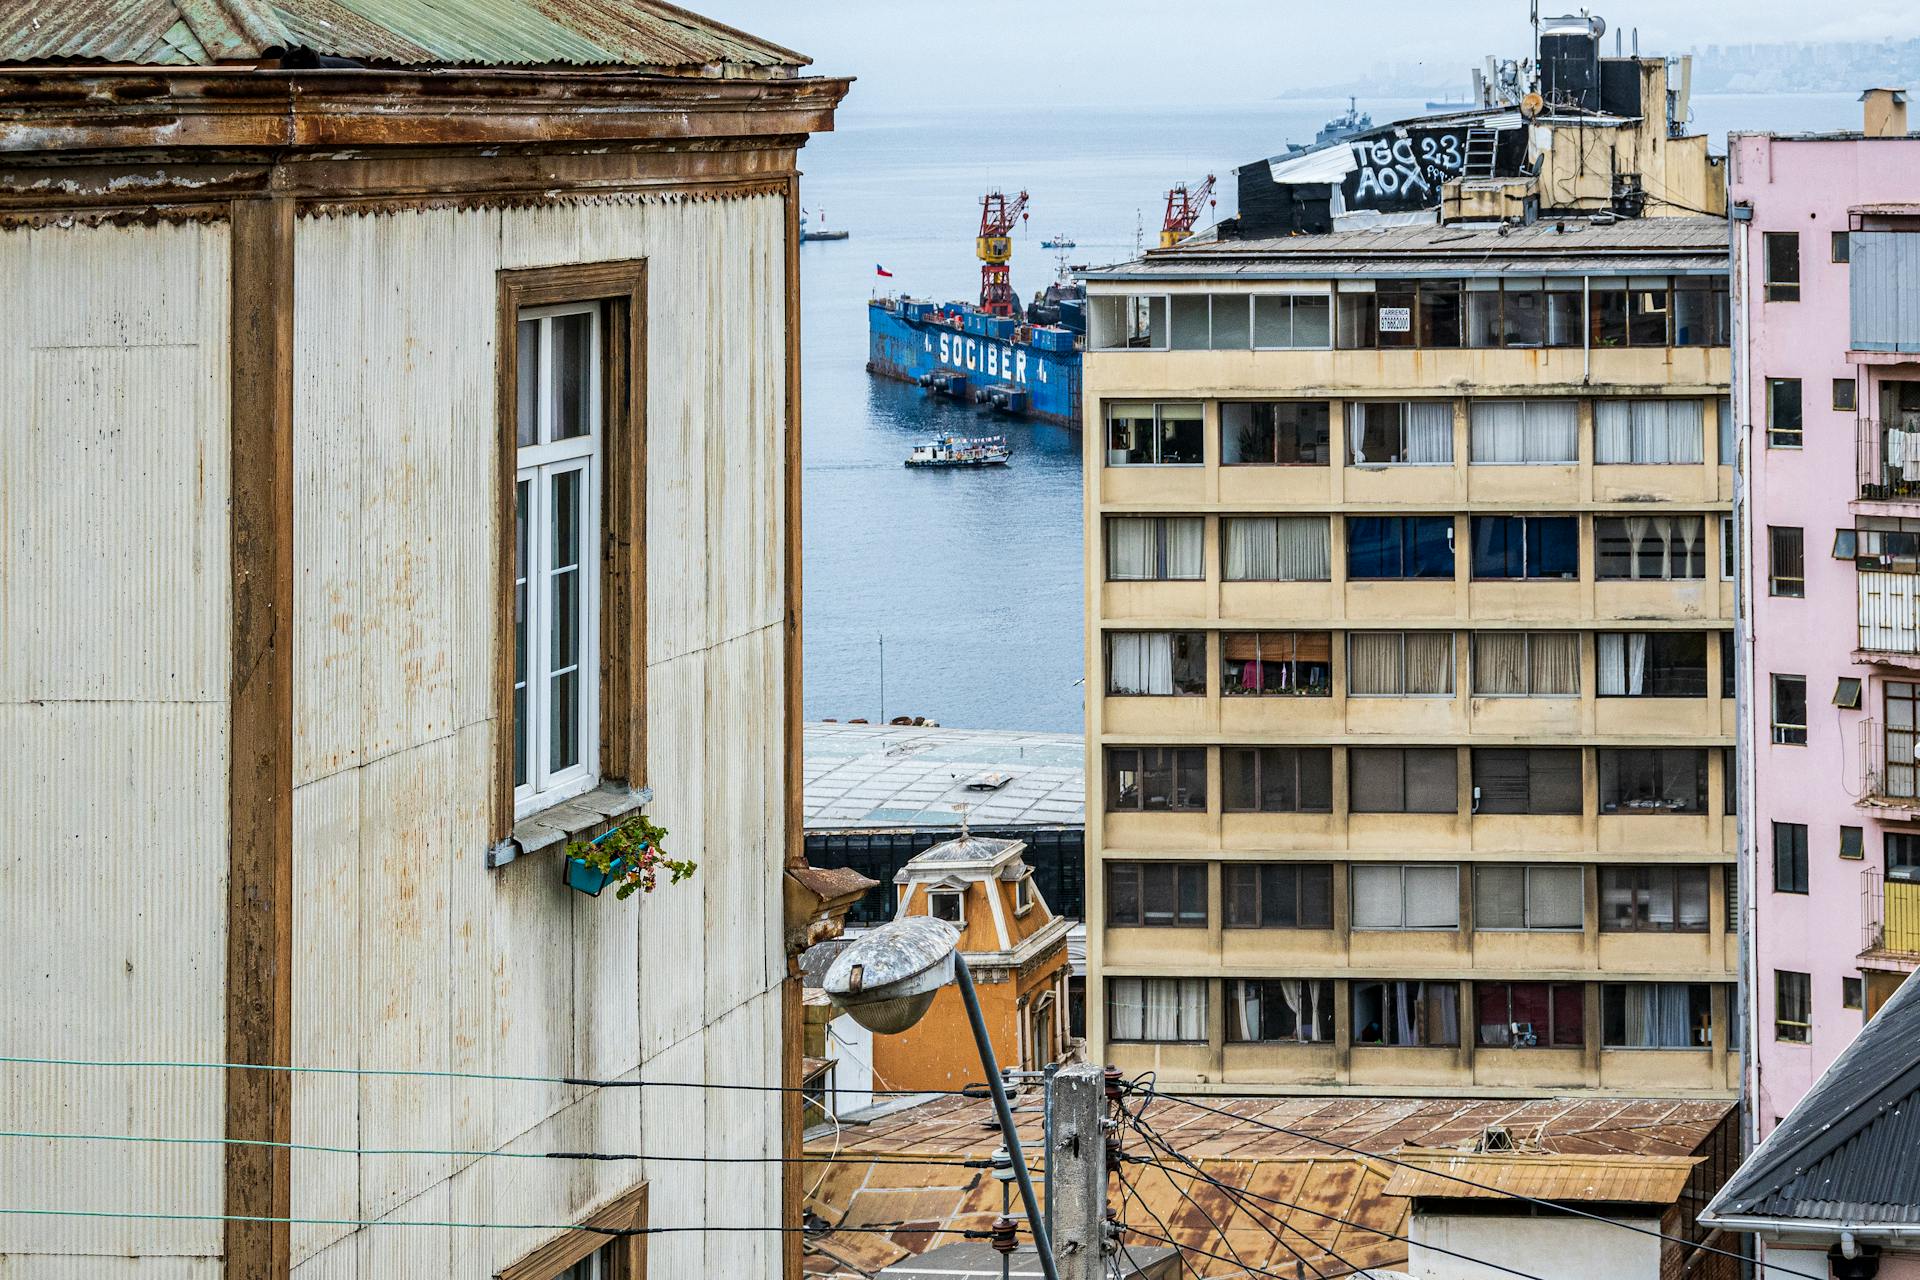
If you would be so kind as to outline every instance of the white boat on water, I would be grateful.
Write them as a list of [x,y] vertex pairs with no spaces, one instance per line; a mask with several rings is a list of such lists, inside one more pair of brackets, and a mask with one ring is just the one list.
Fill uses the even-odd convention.
[[915,446],[903,463],[908,467],[962,467],[1005,466],[1010,462],[1011,450],[1003,436],[971,438],[949,436]]

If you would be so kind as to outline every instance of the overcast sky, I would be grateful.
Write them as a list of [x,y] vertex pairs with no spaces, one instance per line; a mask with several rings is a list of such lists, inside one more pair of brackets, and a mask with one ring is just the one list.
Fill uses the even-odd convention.
[[[955,104],[984,96],[1039,104],[1240,103],[1358,78],[1374,67],[1419,63],[1435,68],[1433,78],[1465,87],[1469,68],[1490,52],[1516,58],[1531,50],[1526,0],[1111,0],[681,0],[692,8],[812,56],[816,72],[858,76],[854,108]],[[1592,4],[1612,27],[1639,28],[1642,52],[1676,53],[1706,44],[1904,38],[1920,35],[1920,4],[1912,0],[1855,0],[1846,6],[1809,4],[1804,0],[1671,0],[1613,4]],[[1543,17],[1573,8],[1543,2]]]

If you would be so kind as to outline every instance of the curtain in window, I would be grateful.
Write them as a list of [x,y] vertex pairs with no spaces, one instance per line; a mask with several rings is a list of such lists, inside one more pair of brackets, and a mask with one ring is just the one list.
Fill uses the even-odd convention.
[[1155,521],[1147,518],[1122,518],[1109,519],[1107,527],[1109,557],[1108,574],[1110,580],[1146,580],[1154,577]]
[[1262,1004],[1260,984],[1254,981],[1242,981],[1232,984],[1236,998],[1232,1001],[1230,1013],[1237,1021],[1237,1033],[1229,1038],[1250,1042],[1256,1042],[1262,1039]]
[[1224,520],[1224,577],[1231,581],[1327,581],[1330,577],[1330,551],[1328,522],[1322,517],[1235,517]]
[[1410,695],[1449,695],[1453,694],[1454,640],[1451,632],[1405,633],[1405,692]]
[[1401,634],[1394,632],[1354,632],[1349,637],[1349,693],[1355,695],[1392,695],[1402,692],[1401,671]]
[[1111,688],[1117,694],[1171,695],[1173,691],[1172,678],[1172,634],[1116,632],[1109,635]]
[[1347,409],[1348,446],[1352,463],[1359,464],[1365,461],[1369,440],[1367,425],[1367,405],[1362,402],[1349,402]]
[[1523,695],[1528,692],[1527,679],[1527,637],[1525,633],[1481,632],[1473,636],[1473,690],[1476,695]]
[[1647,652],[1649,636],[1643,633],[1601,633],[1596,636],[1599,693],[1604,696],[1642,696],[1646,691]]
[[1730,397],[1721,397],[1717,403],[1718,455],[1718,464],[1725,466],[1735,465],[1737,446]]
[[1573,400],[1486,400],[1472,403],[1470,438],[1473,463],[1526,464],[1577,462],[1577,407]]
[[1141,979],[1110,979],[1108,1011],[1110,1037],[1115,1040],[1136,1041],[1144,1039],[1144,996]]
[[1706,927],[1709,915],[1709,902],[1706,876],[1689,871],[1680,871],[1675,873],[1678,883],[1677,902],[1678,928],[1698,930]]
[[1168,1041],[1180,1039],[1182,1005],[1178,982],[1170,980],[1148,979],[1145,984],[1144,1038],[1149,1040]]
[[1204,520],[1197,518],[1172,518],[1164,521],[1166,544],[1167,577],[1171,579],[1197,580],[1203,577]]
[[1459,1043],[1458,1014],[1458,987],[1451,983],[1430,983],[1420,984],[1424,1008],[1424,1043],[1434,1045],[1454,1045]]
[[1537,696],[1571,696],[1579,693],[1579,637],[1577,633],[1529,633],[1528,641],[1531,692]]
[[1578,928],[1583,924],[1584,904],[1584,874],[1578,867],[1535,867],[1529,869],[1527,880],[1529,926],[1538,929],[1563,928]]
[[1650,399],[1646,400],[1602,400],[1595,403],[1596,461],[1602,463],[1670,464],[1700,463],[1703,459],[1703,415],[1701,401]]
[[1405,406],[1404,461],[1410,464],[1450,464],[1453,460],[1453,415],[1451,401],[1412,401]]

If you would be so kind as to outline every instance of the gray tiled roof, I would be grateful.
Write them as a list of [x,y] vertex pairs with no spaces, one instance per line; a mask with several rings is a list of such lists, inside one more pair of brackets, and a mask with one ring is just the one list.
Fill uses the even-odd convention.
[[[805,825],[808,831],[838,831],[861,828],[960,825],[962,805],[969,825],[986,828],[1013,826],[1076,826],[1084,823],[1084,739],[1072,734],[811,722],[805,729]],[[990,772],[1005,775],[1009,780],[995,790],[968,790],[968,783]]]

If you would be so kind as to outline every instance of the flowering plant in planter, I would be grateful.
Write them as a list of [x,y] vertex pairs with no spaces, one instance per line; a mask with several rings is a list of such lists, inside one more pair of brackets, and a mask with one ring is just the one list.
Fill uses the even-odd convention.
[[693,861],[668,857],[661,843],[669,833],[641,813],[634,813],[605,833],[591,841],[570,841],[566,848],[569,884],[596,896],[609,881],[617,881],[616,897],[623,900],[638,890],[651,893],[656,887],[658,871],[664,867],[670,874],[670,885],[691,877],[698,864]]

